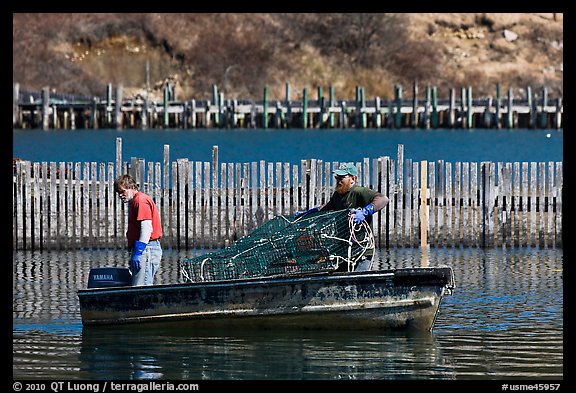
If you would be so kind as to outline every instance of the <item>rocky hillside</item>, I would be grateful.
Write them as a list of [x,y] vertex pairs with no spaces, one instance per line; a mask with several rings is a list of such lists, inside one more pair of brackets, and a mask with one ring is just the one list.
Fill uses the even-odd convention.
[[211,97],[211,86],[215,83],[227,98],[261,98],[264,85],[270,86],[270,98],[283,98],[286,81],[291,83],[294,98],[298,98],[304,88],[335,86],[337,98],[353,98],[355,86],[364,85],[367,97],[391,98],[395,84],[402,84],[407,90],[415,79],[422,85],[438,86],[439,97],[446,97],[449,89],[471,86],[475,95],[495,95],[497,82],[505,89],[512,87],[516,96],[521,96],[526,85],[536,89],[547,85],[551,96],[561,96],[563,92],[563,13],[489,14],[474,13],[344,14],[265,14],[52,14],[13,14],[13,83],[19,82],[22,90],[39,90],[45,85],[60,93],[103,96],[108,83],[124,85],[125,95],[143,94],[146,90],[160,98],[163,84],[169,81],[176,85],[179,99],[203,99]]

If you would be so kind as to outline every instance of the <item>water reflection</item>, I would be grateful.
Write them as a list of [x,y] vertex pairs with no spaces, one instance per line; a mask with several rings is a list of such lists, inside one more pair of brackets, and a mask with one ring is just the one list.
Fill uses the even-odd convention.
[[[146,328],[135,330],[129,327],[91,327],[83,329],[80,353],[80,370],[95,378],[133,379],[148,378],[193,379],[389,379],[414,378],[426,373],[429,378],[446,378],[450,370],[435,367],[444,363],[442,353],[432,333],[397,333],[377,334],[364,332],[308,331],[268,330],[199,330]],[[118,347],[118,343],[122,343],[122,351]]]
[[[18,251],[13,253],[13,375],[15,379],[33,378],[50,379],[329,379],[485,379],[521,378],[563,379],[563,258],[561,250],[547,249],[484,250],[472,248],[431,248],[426,255],[418,249],[382,250],[378,268],[417,266],[452,266],[457,284],[454,294],[444,299],[433,333],[423,334],[395,332],[364,332],[260,330],[207,330],[134,326],[82,328],[76,290],[85,287],[90,268],[97,266],[125,266],[128,260],[124,250],[41,252]],[[180,282],[178,260],[192,256],[190,251],[166,250],[157,278],[159,283]]]

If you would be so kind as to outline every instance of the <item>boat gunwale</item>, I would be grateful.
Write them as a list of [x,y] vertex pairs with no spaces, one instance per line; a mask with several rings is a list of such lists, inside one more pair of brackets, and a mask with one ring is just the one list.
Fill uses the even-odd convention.
[[95,296],[101,294],[132,293],[141,293],[185,289],[194,289],[224,287],[234,287],[262,285],[275,285],[321,281],[329,283],[333,282],[353,280],[354,281],[361,281],[373,279],[393,278],[397,273],[401,273],[407,271],[418,274],[425,275],[426,271],[433,272],[440,270],[450,269],[450,274],[446,283],[426,284],[430,286],[438,285],[452,289],[455,287],[453,273],[451,267],[413,267],[407,268],[380,270],[375,270],[359,272],[326,272],[311,274],[272,276],[225,280],[196,282],[172,283],[144,286],[120,286],[78,289],[78,297],[86,297]]

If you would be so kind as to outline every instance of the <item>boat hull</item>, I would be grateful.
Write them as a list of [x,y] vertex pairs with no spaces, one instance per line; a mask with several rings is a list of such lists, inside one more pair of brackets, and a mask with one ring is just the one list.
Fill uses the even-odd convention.
[[175,323],[201,327],[275,327],[321,329],[397,329],[432,330],[443,296],[455,286],[451,268],[414,268],[378,271],[324,274],[211,282],[131,287],[93,288],[78,291],[83,325],[101,325],[135,323]]

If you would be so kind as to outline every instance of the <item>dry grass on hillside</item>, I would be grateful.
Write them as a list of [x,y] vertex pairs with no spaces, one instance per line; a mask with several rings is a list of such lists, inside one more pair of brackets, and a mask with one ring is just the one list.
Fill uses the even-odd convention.
[[563,95],[563,14],[463,14],[449,13],[363,14],[348,14],[13,14],[13,80],[28,90],[38,90],[47,85],[60,92],[103,96],[107,83],[124,84],[126,95],[143,93],[147,87],[161,99],[162,86],[167,82],[177,85],[180,99],[210,98],[213,83],[229,98],[260,99],[265,85],[269,86],[271,98],[283,98],[287,80],[291,83],[294,98],[298,98],[305,86],[311,91],[319,87],[334,86],[338,97],[353,98],[356,85],[365,86],[367,96],[391,97],[396,83],[408,87],[416,79],[420,85],[436,85],[440,95],[446,95],[449,88],[472,87],[476,95],[494,95],[496,83],[504,88],[513,87],[519,95],[527,85],[536,89],[546,84],[552,95]]

